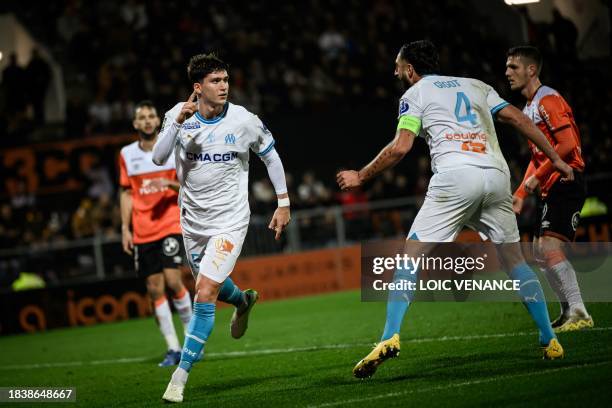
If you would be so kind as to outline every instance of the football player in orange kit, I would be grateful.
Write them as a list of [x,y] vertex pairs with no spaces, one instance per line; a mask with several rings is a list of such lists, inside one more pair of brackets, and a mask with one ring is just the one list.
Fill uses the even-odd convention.
[[505,74],[513,91],[520,91],[527,101],[523,111],[538,127],[546,136],[561,158],[574,169],[575,179],[569,183],[561,181],[560,173],[554,170],[550,161],[533,143],[529,143],[532,157],[522,182],[514,194],[513,201],[513,209],[517,214],[521,212],[525,197],[539,188],[537,219],[534,232],[534,253],[541,268],[545,271],[548,281],[558,297],[561,304],[561,315],[551,324],[556,332],[570,331],[593,327],[593,320],[586,310],[577,281],[575,270],[562,251],[562,242],[573,242],[585,196],[584,170],[585,164],[581,154],[581,144],[579,132],[571,108],[557,91],[541,83],[539,76],[542,66],[542,56],[537,48],[530,46],[516,46],[507,51],[506,70]]
[[136,104],[133,125],[139,134],[139,140],[122,148],[119,160],[120,168],[120,200],[122,224],[122,241],[124,252],[134,256],[135,266],[138,275],[146,279],[147,291],[154,305],[154,312],[161,332],[167,344],[167,352],[165,358],[159,365],[163,367],[179,364],[181,349],[172,318],[172,313],[165,295],[166,285],[173,295],[173,302],[184,325],[188,324],[192,314],[191,297],[182,282],[180,267],[185,259],[179,219],[179,209],[177,201],[179,187],[173,160],[163,167],[156,166],[151,159],[153,146],[157,138],[160,120],[154,105],[149,100]]

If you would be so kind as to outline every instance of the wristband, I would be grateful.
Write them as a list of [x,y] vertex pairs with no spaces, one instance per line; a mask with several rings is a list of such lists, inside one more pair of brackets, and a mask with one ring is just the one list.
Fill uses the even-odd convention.
[[284,198],[278,199],[278,207],[289,207],[290,205],[290,201],[288,197]]

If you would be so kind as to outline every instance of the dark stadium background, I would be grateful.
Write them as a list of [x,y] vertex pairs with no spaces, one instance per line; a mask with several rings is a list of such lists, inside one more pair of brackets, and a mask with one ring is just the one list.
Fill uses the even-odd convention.
[[[503,2],[351,1],[256,2],[110,1],[93,4],[81,1],[33,2],[4,1],[0,6],[3,27],[0,114],[0,161],[3,175],[0,185],[0,290],[8,290],[21,271],[38,273],[50,287],[102,279],[109,274],[117,278],[133,276],[130,260],[120,252],[116,154],[120,146],[135,137],[131,125],[133,105],[143,99],[153,99],[161,115],[190,94],[185,68],[189,55],[214,51],[231,64],[231,100],[259,114],[276,137],[278,149],[284,159],[294,211],[318,209],[295,219],[299,239],[276,245],[262,227],[276,202],[263,166],[254,158],[251,165],[251,202],[255,220],[244,253],[250,255],[321,247],[387,236],[400,236],[405,232],[426,189],[430,172],[427,146],[421,140],[401,164],[357,193],[340,193],[333,182],[337,169],[362,167],[392,137],[396,124],[397,102],[404,89],[393,75],[395,55],[402,43],[428,37],[439,46],[442,73],[479,78],[494,86],[502,96],[522,107],[520,95],[511,94],[504,76],[505,51],[514,44],[527,43],[539,46],[544,55],[543,82],[559,90],[573,108],[581,132],[583,153],[586,159],[589,195],[609,207],[611,175],[608,166],[611,149],[609,119],[612,115],[609,54],[609,8],[605,2],[547,2],[523,8],[506,6]],[[525,139],[503,126],[498,126],[498,134],[516,185],[528,160]],[[343,237],[338,236],[338,219],[330,218],[339,205],[374,203],[387,199],[400,199],[379,211],[342,209]],[[529,205],[518,222],[528,232],[534,205]],[[95,241],[102,242],[105,274],[100,271]],[[23,161],[24,150],[32,162]]]
[[[145,98],[154,101],[160,115],[191,93],[185,67],[191,54],[215,52],[230,64],[230,100],[258,114],[274,135],[285,167],[292,205],[292,223],[279,244],[266,228],[277,201],[263,165],[253,155],[250,178],[251,224],[240,262],[232,276],[241,287],[257,287],[265,300],[290,299],[258,305],[247,339],[234,343],[225,332],[230,310],[220,309],[205,368],[192,378],[195,390],[185,396],[192,401],[222,406],[348,404],[363,398],[373,404],[391,396],[395,404],[454,405],[525,405],[525,401],[610,406],[610,303],[592,304],[596,329],[562,337],[569,358],[546,366],[527,339],[533,329],[520,304],[465,304],[419,303],[402,335],[409,352],[372,382],[354,382],[349,368],[378,336],[384,313],[383,303],[360,303],[359,244],[378,239],[404,237],[426,191],[430,175],[428,148],[421,139],[396,168],[356,192],[340,192],[334,182],[338,169],[363,167],[393,137],[397,122],[398,100],[404,90],[393,74],[396,54],[403,43],[427,37],[439,46],[442,74],[474,77],[489,83],[506,99],[522,108],[521,95],[511,94],[505,76],[505,52],[510,46],[527,43],[538,46],[544,55],[543,83],[557,89],[572,106],[581,133],[589,197],[578,233],[578,241],[610,241],[612,197],[610,173],[612,100],[610,53],[610,1],[547,0],[521,7],[499,0],[402,0],[207,1],[187,0],[31,1],[3,0],[0,5],[0,386],[76,386],[83,406],[147,406],[158,403],[169,373],[155,367],[164,349],[150,314],[144,283],[135,274],[132,260],[122,252],[117,187],[117,157],[120,147],[136,139],[131,124],[134,105]],[[500,124],[498,135],[516,187],[529,160],[526,140]],[[535,203],[531,198],[518,220],[524,240],[529,240]],[[481,392],[469,393],[470,381],[482,385]]]
[[[136,287],[131,260],[121,252],[117,187],[117,155],[119,147],[136,138],[130,123],[134,104],[143,99],[153,100],[161,115],[191,93],[185,66],[191,54],[213,51],[231,64],[230,100],[257,113],[275,136],[288,176],[294,223],[281,243],[274,243],[265,226],[276,200],[263,166],[254,158],[251,165],[251,202],[254,218],[243,254],[249,256],[342,246],[378,238],[404,235],[427,188],[430,172],[427,146],[420,140],[402,163],[358,192],[339,193],[333,176],[338,169],[362,167],[394,136],[398,101],[404,90],[393,74],[395,57],[401,44],[426,37],[439,46],[442,73],[483,79],[520,108],[524,102],[519,95],[511,94],[504,76],[505,52],[512,44],[529,43],[538,46],[544,54],[543,83],[559,90],[573,108],[581,132],[590,203],[578,240],[609,240],[610,174],[612,98],[610,59],[610,14],[609,1],[548,1],[525,7],[508,6],[501,1],[309,1],[289,2],[257,1],[109,1],[97,2],[67,1],[3,1],[0,5],[1,50],[0,115],[0,293],[9,294],[23,271],[38,276],[47,289],[65,295],[73,288],[95,293],[99,288],[80,285],[127,279]],[[498,134],[516,186],[529,158],[525,139],[500,124]],[[518,220],[527,237],[534,206],[532,201]],[[17,311],[24,297],[5,297],[5,307]]]

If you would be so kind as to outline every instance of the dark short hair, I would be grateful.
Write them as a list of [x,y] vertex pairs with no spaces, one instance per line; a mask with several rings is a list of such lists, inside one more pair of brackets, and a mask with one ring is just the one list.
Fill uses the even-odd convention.
[[136,117],[136,113],[138,110],[139,109],[144,108],[148,108],[152,109],[156,111],[156,108],[154,104],[151,100],[142,100],[135,105],[134,110],[134,117]]
[[399,53],[401,59],[411,64],[419,75],[435,74],[439,72],[439,56],[436,47],[431,41],[425,40],[420,40],[411,42],[402,46]]
[[208,54],[199,54],[191,57],[187,69],[189,80],[193,83],[202,81],[208,74],[219,71],[228,71],[229,65],[223,61],[214,53]]
[[532,46],[524,45],[516,46],[509,49],[506,54],[506,57],[520,57],[524,59],[528,64],[532,64],[536,65],[538,75],[539,75],[543,64],[543,60],[542,55],[538,48]]

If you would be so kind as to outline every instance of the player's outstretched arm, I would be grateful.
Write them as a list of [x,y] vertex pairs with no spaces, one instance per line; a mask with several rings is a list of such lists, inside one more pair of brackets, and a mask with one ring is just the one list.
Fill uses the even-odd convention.
[[132,255],[133,245],[133,238],[131,230],[132,208],[132,193],[131,189],[121,188],[120,193],[120,205],[121,221],[122,243],[123,249],[127,254]]
[[550,159],[552,164],[555,169],[561,172],[565,180],[574,180],[573,169],[561,159],[559,155],[548,141],[545,136],[533,123],[529,118],[514,106],[508,105],[499,111],[496,118],[503,123],[509,123],[530,140]]
[[290,221],[290,204],[283,164],[276,150],[273,148],[267,153],[260,157],[266,166],[268,174],[277,195],[278,202],[278,206],[274,213],[268,229],[275,230],[275,239],[279,240],[282,233]]
[[339,172],[336,177],[339,185],[342,190],[352,189],[360,186],[372,178],[397,164],[411,149],[416,135],[408,129],[399,129],[396,133],[394,140],[384,147],[374,159],[367,165],[359,171],[351,170],[347,170]]
[[[194,90],[188,99],[183,105],[179,113],[176,118],[169,118],[167,116],[164,120],[164,124],[153,148],[153,162],[158,165],[162,165],[165,164],[171,155],[176,142],[177,137],[182,124],[185,120],[189,118],[197,111],[196,94]],[[171,124],[165,125],[166,121],[171,121]]]

